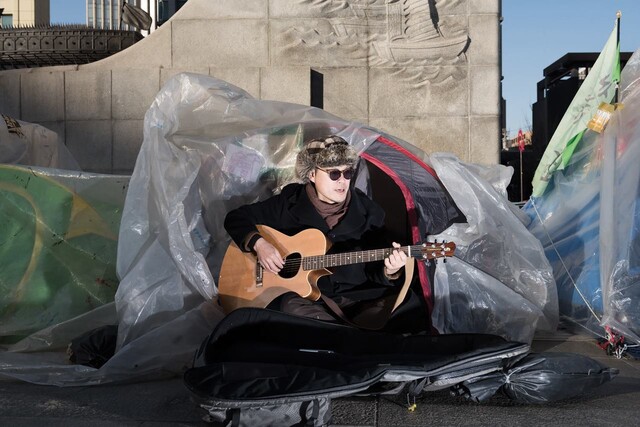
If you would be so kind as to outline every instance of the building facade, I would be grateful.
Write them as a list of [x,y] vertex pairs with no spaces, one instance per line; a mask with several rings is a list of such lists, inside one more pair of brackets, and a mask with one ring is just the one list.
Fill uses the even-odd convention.
[[128,3],[139,7],[150,15],[152,19],[151,27],[149,31],[140,31],[143,35],[147,35],[165,22],[187,2],[187,0],[87,0],[87,6],[86,17],[88,26],[97,29],[111,29],[138,30],[121,22],[123,3]]
[[[126,0],[87,0],[86,15],[86,22],[89,27],[97,29],[101,29],[116,30],[120,29],[127,30],[136,30],[121,22],[122,12],[122,7]],[[128,3],[140,6],[140,0],[129,0]],[[144,10],[148,12],[148,8]]]
[[43,25],[48,25],[50,20],[50,7],[49,0],[0,0],[0,9],[3,9],[0,24],[3,27],[11,27]]
[[430,11],[423,0],[410,0],[390,3],[385,0],[345,0],[346,8],[326,10],[326,3],[306,0],[189,0],[171,19],[169,25],[160,25],[153,34],[118,54],[76,68],[52,67],[36,72],[0,72],[0,95],[5,113],[21,120],[41,124],[59,133],[83,170],[104,173],[131,174],[142,141],[145,115],[160,90],[173,75],[186,71],[217,77],[243,89],[256,98],[318,106],[339,117],[374,127],[406,141],[428,153],[443,151],[453,153],[464,162],[495,164],[500,161],[500,40],[501,0],[438,0]]

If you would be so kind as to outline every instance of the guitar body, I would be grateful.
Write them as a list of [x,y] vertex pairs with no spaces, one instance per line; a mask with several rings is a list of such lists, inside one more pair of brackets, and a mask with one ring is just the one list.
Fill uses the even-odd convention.
[[[289,236],[263,225],[257,225],[259,233],[276,248],[285,260],[285,265],[277,275],[262,268],[257,259],[252,253],[243,252],[231,241],[222,263],[218,283],[219,301],[226,314],[241,307],[265,307],[276,298],[288,292],[293,292],[310,300],[317,301],[322,294],[316,284],[320,278],[331,273],[327,268],[345,265],[385,260],[394,250],[403,250],[408,257],[417,257],[427,260],[454,256],[455,243],[424,242],[420,244],[398,248],[392,248],[357,251],[326,255],[330,245],[322,232],[316,229],[307,229],[293,236]],[[305,271],[303,264],[307,266]]]
[[258,230],[263,237],[279,250],[285,259],[285,266],[278,275],[262,269],[253,253],[242,252],[235,243],[231,242],[223,259],[218,282],[219,300],[226,314],[241,307],[265,307],[278,296],[288,292],[294,292],[304,298],[317,301],[321,294],[316,282],[321,277],[332,273],[328,270],[324,269],[304,271],[297,261],[308,256],[324,255],[329,248],[329,244],[322,232],[316,229],[307,229],[293,236],[286,235],[266,226],[258,225]]

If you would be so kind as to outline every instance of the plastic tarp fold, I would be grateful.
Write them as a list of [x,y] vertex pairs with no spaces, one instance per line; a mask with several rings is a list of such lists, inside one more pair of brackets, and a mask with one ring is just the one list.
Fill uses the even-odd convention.
[[627,64],[622,75],[621,98],[623,108],[617,111],[604,134],[603,149],[600,219],[601,269],[600,279],[602,284],[603,310],[602,325],[609,326],[637,344],[640,344],[640,169],[638,165],[640,158],[640,71],[640,50],[637,50]]
[[38,124],[21,121],[4,114],[0,114],[0,164],[18,164],[32,166],[70,170],[80,170],[78,164],[63,142],[61,142],[56,132]]
[[[70,320],[57,335],[62,340],[54,340],[46,330],[23,341],[21,349],[29,347],[36,353],[26,354],[16,347],[11,353],[0,353],[0,374],[33,382],[66,385],[77,385],[141,379],[184,370],[199,345],[224,315],[216,302],[216,279],[229,239],[222,225],[226,212],[241,205],[266,198],[294,180],[295,157],[303,141],[326,134],[340,134],[362,155],[382,137],[392,141],[404,151],[436,171],[455,202],[469,218],[469,223],[442,235],[460,244],[462,259],[438,266],[434,300],[437,325],[445,332],[479,332],[495,334],[515,341],[530,342],[536,327],[554,327],[555,290],[549,267],[541,252],[536,255],[534,244],[503,194],[512,170],[499,167],[485,169],[465,164],[450,156],[429,158],[427,154],[405,142],[358,123],[346,121],[313,107],[254,99],[244,91],[216,78],[185,73],[168,80],[145,115],[144,139],[128,189],[119,230],[117,272],[120,282],[115,298],[115,310],[97,315],[93,310],[76,319],[88,326],[82,331]],[[38,357],[43,349],[60,350],[67,346],[70,330],[82,333],[106,323],[113,315],[118,325],[118,341],[115,355],[99,369],[66,365],[29,363],[29,356]],[[464,320],[473,311],[500,313],[482,326]],[[354,184],[369,192],[366,164],[362,162]],[[472,177],[475,184],[460,186],[461,180]],[[473,302],[466,313],[459,304]],[[416,205],[418,215],[430,210]],[[410,169],[419,164],[414,161],[406,163]],[[513,245],[515,235],[524,240]],[[502,248],[499,239],[509,241]]]
[[558,318],[557,294],[551,268],[545,257],[541,243],[524,227],[519,211],[507,200],[504,190],[511,177],[511,173],[501,166],[489,167],[465,164],[450,154],[436,153],[431,156],[431,161],[438,175],[466,217],[467,223],[453,225],[434,238],[457,242],[456,257],[436,269],[435,287],[434,324],[441,333],[470,332],[489,332],[522,342],[530,342],[536,329],[556,330]]

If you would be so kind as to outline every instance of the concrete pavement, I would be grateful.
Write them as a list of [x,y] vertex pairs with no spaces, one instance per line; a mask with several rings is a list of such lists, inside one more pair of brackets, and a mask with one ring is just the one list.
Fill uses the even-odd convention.
[[[481,404],[469,402],[459,397],[452,397],[447,390],[425,393],[417,402],[417,411],[409,412],[401,398],[344,398],[333,402],[333,426],[365,426],[388,427],[437,425],[442,426],[478,425],[483,426],[507,425],[512,426],[533,426],[556,425],[569,426],[638,425],[640,400],[640,361],[607,356],[595,343],[592,337],[557,333],[549,336],[538,336],[533,344],[533,351],[564,351],[584,354],[621,371],[618,377],[580,398],[544,405],[526,405],[514,403],[503,396],[498,395]],[[202,413],[190,399],[190,394],[179,378],[167,380],[132,384],[63,388],[33,385],[19,382],[0,380],[0,426],[28,426],[69,427],[90,425],[94,427],[113,426],[202,426],[211,425],[202,421]]]

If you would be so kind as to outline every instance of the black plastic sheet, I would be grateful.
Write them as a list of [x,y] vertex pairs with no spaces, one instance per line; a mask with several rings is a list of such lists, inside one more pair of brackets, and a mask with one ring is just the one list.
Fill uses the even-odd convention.
[[522,403],[535,404],[542,404],[576,397],[587,393],[593,389],[613,379],[618,373],[617,369],[607,367],[595,360],[580,354],[557,352],[533,353],[526,356],[506,367],[502,373],[495,373],[463,382],[453,387],[453,394],[462,395],[468,399],[477,402],[483,402],[501,391],[512,400]]

